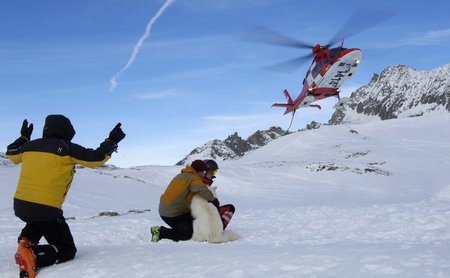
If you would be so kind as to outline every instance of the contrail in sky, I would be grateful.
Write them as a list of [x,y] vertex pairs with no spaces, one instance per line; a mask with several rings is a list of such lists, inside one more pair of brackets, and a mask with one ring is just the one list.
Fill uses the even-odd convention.
[[110,93],[111,92],[116,88],[118,84],[116,80],[120,74],[130,67],[131,65],[135,60],[138,53],[145,40],[146,39],[150,36],[150,32],[153,25],[156,21],[163,13],[175,0],[166,0],[166,1],[156,14],[149,22],[146,27],[145,33],[143,35],[135,46],[132,54],[126,65],[112,77],[110,81],[111,85],[109,89]]

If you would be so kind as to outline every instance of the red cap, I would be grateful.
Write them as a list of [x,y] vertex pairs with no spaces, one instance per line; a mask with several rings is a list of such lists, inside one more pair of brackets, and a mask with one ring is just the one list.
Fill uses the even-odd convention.
[[201,160],[195,160],[191,163],[191,167],[195,169],[197,173],[198,172],[203,172],[207,170],[207,165]]

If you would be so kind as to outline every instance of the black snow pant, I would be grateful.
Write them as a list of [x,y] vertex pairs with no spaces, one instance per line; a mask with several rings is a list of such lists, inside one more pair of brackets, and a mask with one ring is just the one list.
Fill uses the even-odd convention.
[[[30,222],[22,219],[26,224],[19,237],[19,241],[23,236],[32,242],[32,250],[36,257],[36,265],[38,268],[48,266],[57,263],[62,263],[74,258],[77,251],[70,229],[63,216],[60,216],[54,220],[41,222],[35,221]],[[44,237],[48,244],[42,245],[37,245],[42,237]]]
[[167,228],[163,226],[160,229],[160,239],[167,238],[165,239],[170,239],[174,241],[183,241],[191,239],[193,234],[193,219],[190,213],[188,213],[175,217],[167,217],[161,216],[162,220],[168,224],[172,228]]

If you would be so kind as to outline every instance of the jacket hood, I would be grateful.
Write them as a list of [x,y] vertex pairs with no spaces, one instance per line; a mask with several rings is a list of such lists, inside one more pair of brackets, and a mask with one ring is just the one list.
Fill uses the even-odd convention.
[[71,141],[75,135],[75,131],[69,119],[62,115],[48,115],[46,118],[44,127],[43,132],[43,137],[59,138],[67,141]]
[[187,173],[196,174],[196,170],[192,167],[191,166],[187,166],[180,171],[183,173]]

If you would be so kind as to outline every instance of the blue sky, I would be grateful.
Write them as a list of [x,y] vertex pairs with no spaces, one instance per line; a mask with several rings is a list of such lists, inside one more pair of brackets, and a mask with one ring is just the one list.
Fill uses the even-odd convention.
[[[289,127],[290,115],[283,116],[283,109],[271,108],[272,103],[285,101],[282,92],[286,87],[294,97],[301,89],[301,82],[309,64],[304,65],[294,72],[285,74],[263,70],[264,67],[308,53],[308,51],[248,43],[236,39],[240,33],[258,25],[264,25],[290,36],[313,44],[327,42],[358,7],[375,7],[391,10],[397,15],[364,32],[346,39],[344,46],[361,48],[363,55],[361,65],[356,75],[343,86],[343,96],[348,95],[357,88],[368,83],[373,75],[394,64],[405,64],[420,70],[428,70],[450,62],[450,22],[448,1],[385,1],[321,1],[320,7],[312,1],[284,0],[224,0],[220,1],[200,0],[175,0],[153,24],[150,35],[143,43],[131,65],[118,76],[116,89],[110,91],[110,81],[128,62],[148,23],[166,1],[148,0],[72,1],[50,0],[46,1],[3,1],[0,5],[0,90],[2,105],[0,112],[0,143],[4,148],[18,136],[22,121],[25,117],[36,126],[32,138],[41,137],[44,118],[49,114],[63,114],[70,118],[77,132],[73,142],[95,149],[119,121],[127,135],[110,162],[119,166],[148,165],[172,165],[198,146],[213,139],[223,139],[236,131],[245,138],[258,129],[266,129],[272,126]],[[322,101],[323,110],[303,109],[298,111],[291,130],[299,130],[312,121],[328,122],[335,100]]]

